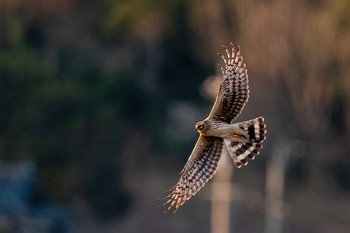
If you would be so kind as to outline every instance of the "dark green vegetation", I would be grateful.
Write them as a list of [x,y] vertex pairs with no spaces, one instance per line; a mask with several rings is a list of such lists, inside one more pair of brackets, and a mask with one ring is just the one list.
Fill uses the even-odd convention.
[[[37,166],[41,184],[51,199],[61,203],[68,203],[76,198],[85,200],[99,218],[109,220],[127,213],[138,205],[139,197],[151,192],[157,193],[160,186],[165,189],[176,180],[176,173],[184,163],[196,139],[193,128],[195,121],[206,117],[212,102],[200,95],[199,87],[208,76],[216,73],[216,52],[230,41],[240,45],[249,71],[251,87],[251,97],[241,119],[263,115],[268,125],[268,139],[262,153],[265,159],[258,158],[253,169],[246,176],[255,177],[253,170],[263,170],[270,153],[273,142],[282,136],[305,143],[302,156],[290,161],[288,181],[293,190],[311,190],[318,193],[328,189],[328,184],[314,180],[332,181],[340,195],[350,191],[349,155],[350,107],[350,25],[349,4],[344,0],[297,3],[293,1],[244,1],[208,1],[204,3],[193,1],[132,0],[128,1],[97,0],[81,1],[13,1],[0,1],[0,161],[32,159]],[[167,180],[150,187],[148,181],[155,177]],[[177,119],[176,112],[184,113]]]

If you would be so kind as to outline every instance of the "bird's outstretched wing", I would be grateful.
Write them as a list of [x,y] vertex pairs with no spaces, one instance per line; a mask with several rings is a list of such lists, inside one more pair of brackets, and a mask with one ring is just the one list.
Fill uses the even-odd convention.
[[224,69],[221,65],[221,69],[223,77],[223,82],[222,82],[213,107],[207,119],[215,119],[230,123],[238,116],[243,109],[247,101],[248,101],[249,93],[248,76],[246,66],[241,55],[239,46],[236,54],[233,44],[231,43],[232,48],[230,52],[225,46],[221,46],[224,48],[226,53],[226,57],[222,54],[218,53],[222,58],[224,62]]
[[215,137],[206,137],[200,136],[188,160],[180,174],[181,176],[177,184],[170,190],[172,192],[165,198],[169,199],[163,204],[167,207],[167,212],[173,208],[174,208],[174,212],[183,204],[198,192],[213,176],[217,171],[219,159],[220,159],[223,147],[223,139]]

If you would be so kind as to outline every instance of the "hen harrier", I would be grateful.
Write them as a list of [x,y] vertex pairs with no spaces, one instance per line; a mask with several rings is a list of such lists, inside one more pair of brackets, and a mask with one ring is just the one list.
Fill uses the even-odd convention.
[[208,117],[204,120],[196,123],[195,128],[200,134],[199,138],[188,160],[180,174],[181,176],[177,184],[170,190],[172,192],[166,197],[167,201],[163,204],[168,206],[167,211],[173,208],[176,213],[177,209],[198,192],[213,176],[216,172],[218,167],[218,163],[221,156],[224,143],[236,167],[240,167],[247,164],[248,160],[253,160],[260,152],[266,133],[264,119],[261,117],[246,121],[237,123],[232,123],[241,112],[248,99],[249,95],[248,76],[246,66],[241,55],[239,46],[236,54],[232,43],[230,43],[232,47],[231,52],[224,46],[222,46],[226,52],[226,57],[218,52],[225,64],[225,68],[221,67],[223,78],[216,100]]

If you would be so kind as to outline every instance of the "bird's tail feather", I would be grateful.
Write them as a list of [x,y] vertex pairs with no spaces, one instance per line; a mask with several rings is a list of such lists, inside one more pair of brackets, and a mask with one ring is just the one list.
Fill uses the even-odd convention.
[[248,134],[249,138],[247,142],[235,142],[228,139],[223,139],[230,155],[234,162],[235,166],[239,168],[243,165],[248,165],[248,159],[251,160],[255,159],[255,156],[258,155],[262,147],[262,144],[266,137],[266,125],[263,117],[257,117],[257,118],[243,122],[237,123],[239,128],[244,131]]

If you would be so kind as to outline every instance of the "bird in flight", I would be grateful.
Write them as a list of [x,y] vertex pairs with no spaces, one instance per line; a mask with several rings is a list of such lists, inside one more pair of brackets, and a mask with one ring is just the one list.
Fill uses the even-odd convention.
[[233,122],[241,112],[248,100],[249,94],[248,75],[246,65],[243,61],[239,45],[236,54],[233,44],[231,43],[231,50],[223,46],[227,56],[219,53],[224,63],[224,67],[220,66],[223,78],[216,100],[208,117],[204,120],[196,123],[195,128],[200,135],[194,148],[188,160],[180,173],[180,178],[176,185],[170,190],[170,194],[166,197],[167,201],[162,205],[167,206],[166,212],[172,209],[176,212],[178,208],[198,192],[213,176],[216,173],[224,145],[225,145],[235,166],[239,168],[248,164],[248,160],[253,160],[259,153],[262,147],[262,144],[266,137],[266,127],[263,117],[258,117],[247,121],[235,123]]

